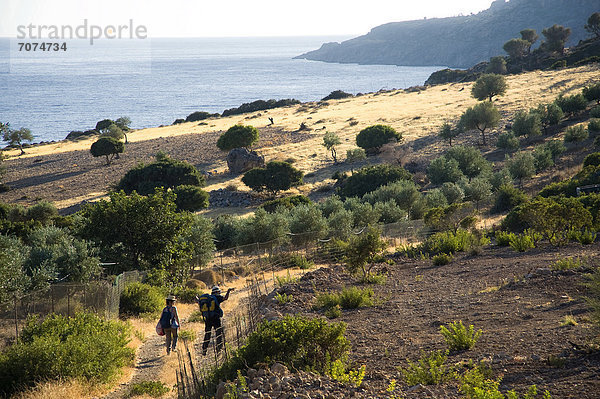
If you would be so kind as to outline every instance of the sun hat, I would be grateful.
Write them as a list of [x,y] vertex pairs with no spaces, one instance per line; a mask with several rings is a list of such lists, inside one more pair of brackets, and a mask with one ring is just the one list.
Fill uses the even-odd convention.
[[220,294],[221,292],[220,288],[217,286],[213,286],[211,292],[211,294]]
[[168,301],[176,301],[176,297],[175,296],[171,294],[172,295],[168,295],[166,299]]

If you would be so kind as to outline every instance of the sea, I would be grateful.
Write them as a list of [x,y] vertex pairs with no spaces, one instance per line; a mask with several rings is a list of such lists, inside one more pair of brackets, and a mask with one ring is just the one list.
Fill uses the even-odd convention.
[[[14,128],[26,127],[32,131],[36,142],[64,139],[70,131],[93,129],[98,120],[129,116],[133,129],[172,124],[176,118],[183,118],[195,111],[219,112],[255,100],[294,98],[303,101],[317,101],[336,89],[355,94],[421,85],[431,73],[445,66],[415,67],[380,65],[339,64],[293,59],[298,55],[320,47],[325,42],[345,40],[349,37],[313,37],[142,39],[97,40],[92,44],[85,40],[54,41],[51,49],[33,51],[33,41],[29,38],[28,46],[18,39],[0,38],[0,120]],[[55,52],[57,42],[61,48]]]

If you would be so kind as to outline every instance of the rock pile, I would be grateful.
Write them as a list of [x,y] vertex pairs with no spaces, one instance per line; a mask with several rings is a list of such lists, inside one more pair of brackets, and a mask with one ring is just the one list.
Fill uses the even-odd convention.
[[270,368],[248,369],[243,381],[236,380],[232,383],[221,383],[217,390],[216,399],[223,399],[230,390],[237,390],[239,397],[245,399],[263,398],[268,399],[313,399],[366,398],[370,397],[363,388],[357,388],[351,385],[345,385],[326,376],[301,371],[291,374],[287,367],[279,363],[274,363]]
[[260,199],[254,198],[249,192],[244,192],[232,191],[224,189],[218,189],[210,192],[209,203],[211,208],[230,207],[245,207],[253,205],[260,203]]
[[235,174],[239,174],[247,171],[251,169],[260,167],[264,167],[265,163],[265,158],[254,151],[250,151],[244,148],[236,148],[231,150],[227,156],[227,163],[230,173]]

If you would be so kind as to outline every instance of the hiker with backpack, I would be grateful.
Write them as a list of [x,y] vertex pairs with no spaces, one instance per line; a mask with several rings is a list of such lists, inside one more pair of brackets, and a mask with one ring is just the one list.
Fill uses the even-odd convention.
[[166,299],[166,305],[162,312],[159,323],[163,330],[166,338],[166,345],[167,355],[169,355],[171,351],[175,352],[178,338],[178,330],[180,323],[176,306],[174,304],[176,300],[175,295],[169,295]]
[[215,329],[216,339],[216,349],[218,353],[223,347],[223,330],[221,318],[224,316],[220,304],[229,299],[230,292],[234,290],[233,288],[229,288],[224,296],[221,295],[221,291],[218,286],[214,286],[211,291],[211,294],[204,294],[196,298],[205,323],[205,334],[202,349],[202,354],[206,355],[210,340],[212,327]]

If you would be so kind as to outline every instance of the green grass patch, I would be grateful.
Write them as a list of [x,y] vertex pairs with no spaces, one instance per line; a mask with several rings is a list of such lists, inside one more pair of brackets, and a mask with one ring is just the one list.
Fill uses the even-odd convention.
[[170,389],[161,382],[159,381],[144,381],[142,382],[134,383],[131,387],[129,392],[128,397],[132,397],[146,395],[156,398],[158,398],[170,392]]

